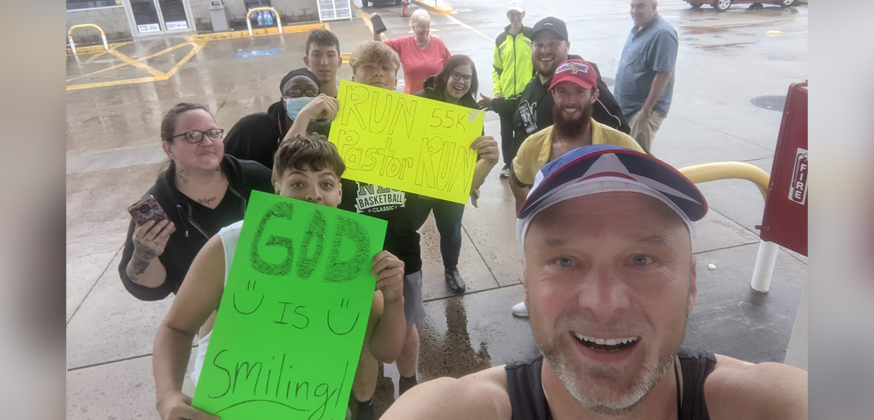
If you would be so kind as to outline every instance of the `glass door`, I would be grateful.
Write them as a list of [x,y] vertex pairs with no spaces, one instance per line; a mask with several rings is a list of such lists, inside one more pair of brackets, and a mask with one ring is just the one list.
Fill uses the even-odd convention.
[[131,9],[134,19],[137,31],[140,34],[159,33],[163,32],[157,10],[154,0],[130,0]]
[[160,34],[171,32],[187,31],[190,29],[184,0],[129,0],[134,21],[137,33],[141,35],[148,34]]
[[186,11],[182,0],[157,0],[165,26],[166,31],[188,30],[189,29]]

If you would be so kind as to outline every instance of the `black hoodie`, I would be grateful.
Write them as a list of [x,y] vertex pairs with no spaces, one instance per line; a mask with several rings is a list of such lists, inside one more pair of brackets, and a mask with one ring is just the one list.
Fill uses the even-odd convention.
[[164,251],[158,258],[166,270],[166,280],[162,285],[154,288],[143,286],[132,281],[126,274],[126,268],[133,255],[134,245],[132,240],[135,224],[131,221],[118,270],[123,284],[132,295],[141,300],[150,301],[163,299],[171,293],[177,292],[195,256],[207,241],[222,228],[242,219],[251,191],[256,190],[270,193],[274,192],[271,182],[271,171],[255,161],[239,160],[232,156],[225,154],[220,166],[229,181],[228,189],[216,209],[210,209],[198,203],[181,193],[175,186],[175,171],[173,167],[160,174],[155,183],[145,195],[152,194],[177,228],[169,239]]
[[280,142],[291,127],[286,125],[286,113],[284,103],[280,101],[270,105],[267,112],[260,112],[243,117],[232,127],[225,137],[225,153],[241,159],[253,160],[272,170],[274,155]]
[[[274,156],[280,143],[290,129],[293,122],[289,123],[286,118],[286,112],[285,105],[281,100],[270,105],[267,112],[260,112],[243,117],[230,129],[224,139],[225,153],[244,160],[253,160],[272,170]],[[328,123],[320,121],[310,122],[307,132],[313,132],[327,136],[329,131]]]

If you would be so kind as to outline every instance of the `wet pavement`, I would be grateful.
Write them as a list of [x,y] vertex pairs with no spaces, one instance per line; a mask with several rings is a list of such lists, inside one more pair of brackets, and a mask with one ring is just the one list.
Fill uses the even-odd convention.
[[[301,66],[306,33],[214,40],[195,37],[159,39],[120,45],[113,52],[67,57],[67,225],[67,419],[157,418],[151,364],[153,333],[172,301],[140,302],[124,291],[116,270],[128,222],[126,210],[153,183],[165,160],[159,140],[160,119],[177,101],[200,102],[213,111],[220,127],[228,129],[242,116],[263,110],[278,99],[277,83],[288,70]],[[660,3],[661,15],[678,30],[680,45],[673,106],[654,142],[653,153],[678,167],[718,161],[745,161],[770,171],[782,113],[754,105],[755,97],[786,95],[789,84],[807,79],[808,11],[806,6],[752,10],[737,6],[722,14],[707,7],[695,11],[679,0]],[[528,322],[510,315],[510,307],[522,299],[520,250],[515,241],[512,193],[495,169],[483,186],[478,208],[466,208],[460,270],[469,288],[464,296],[453,296],[443,281],[437,232],[432,219],[422,228],[426,317],[420,326],[421,346],[419,375],[424,379],[462,374],[536,354]],[[712,209],[700,226],[694,249],[698,257],[698,299],[690,320],[685,344],[756,362],[783,360],[807,274],[807,258],[781,249],[769,294],[752,293],[749,284],[758,245],[757,229],[765,205],[757,188],[745,181],[721,181],[700,185]],[[573,0],[528,3],[527,24],[552,14],[567,20],[572,52],[597,63],[606,81],[612,81],[631,22],[625,2],[597,2],[583,5]],[[459,7],[452,16],[432,16],[432,32],[442,38],[452,53],[470,54],[479,69],[481,92],[491,92],[491,61],[494,38],[506,25],[504,0],[485,0]],[[371,38],[365,22],[360,18],[329,24],[341,40],[341,52],[348,54],[358,41]],[[391,39],[409,34],[409,18],[400,18],[400,7],[368,7],[364,12],[380,11]],[[387,365],[378,386],[376,407],[380,413],[392,401],[397,377],[395,366]],[[496,114],[487,114],[486,133],[500,137]],[[345,63],[339,75],[349,79],[352,70]]]

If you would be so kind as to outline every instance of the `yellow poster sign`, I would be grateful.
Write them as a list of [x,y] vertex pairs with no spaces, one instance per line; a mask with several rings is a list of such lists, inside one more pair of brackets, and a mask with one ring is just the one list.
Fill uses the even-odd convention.
[[338,98],[340,105],[339,111],[331,126],[329,140],[336,145],[346,165],[344,178],[459,203],[466,203],[471,187],[477,153],[470,146],[482,133],[485,115],[482,111],[343,80],[340,85]]

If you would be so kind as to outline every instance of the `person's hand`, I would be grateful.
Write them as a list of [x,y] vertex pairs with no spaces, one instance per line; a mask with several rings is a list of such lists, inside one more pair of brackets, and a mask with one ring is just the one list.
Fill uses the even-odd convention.
[[158,412],[162,420],[181,420],[185,419],[192,420],[219,420],[219,418],[191,407],[191,398],[180,392],[175,392],[164,398],[160,398],[157,403]]
[[136,227],[133,234],[134,254],[144,260],[147,261],[162,255],[167,244],[170,236],[176,229],[174,224],[167,218],[156,223],[154,220],[150,220],[143,224]]
[[478,188],[472,188],[470,192],[470,201],[473,207],[477,208],[478,206],[478,199],[480,196],[480,189]]
[[480,95],[482,99],[477,102],[477,104],[481,110],[492,110],[492,104],[493,98],[480,93]]
[[653,109],[651,108],[648,109],[645,107],[641,109],[641,116],[648,119],[651,115],[653,113]]
[[495,98],[503,98],[503,97],[502,93],[497,93],[495,96]]
[[402,300],[403,296],[404,263],[388,251],[382,251],[373,258],[372,265],[371,275],[377,275],[376,289],[382,291],[385,303],[394,303]]
[[309,121],[320,120],[332,121],[337,115],[339,111],[339,102],[337,99],[324,94],[320,94],[308,104],[301,109],[300,114],[304,114],[311,119]]
[[479,157],[492,165],[497,164],[499,156],[498,142],[491,136],[480,136],[471,144],[471,148],[477,151]]

